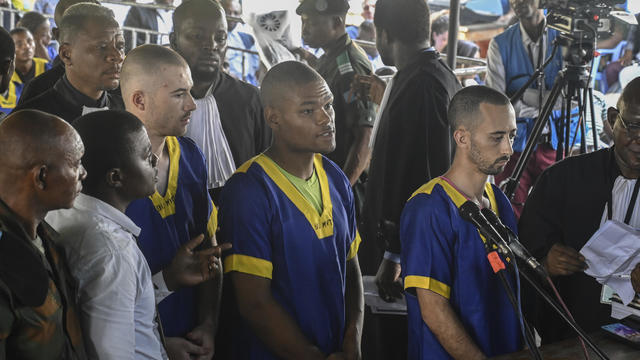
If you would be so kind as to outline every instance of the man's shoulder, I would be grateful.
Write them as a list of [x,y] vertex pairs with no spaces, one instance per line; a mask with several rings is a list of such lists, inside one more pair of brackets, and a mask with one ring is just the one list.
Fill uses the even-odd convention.
[[613,148],[609,148],[607,149],[603,149],[589,153],[569,157],[555,163],[545,170],[546,176],[555,177],[570,178],[583,177],[585,172],[588,173],[598,172],[612,160]]
[[347,48],[346,51],[348,53],[350,61],[354,67],[354,70],[359,73],[364,70],[364,73],[371,73],[372,69],[371,63],[365,51],[361,47],[356,44],[352,42]]
[[501,33],[495,36],[491,41],[495,41],[499,42],[511,36],[513,36],[514,32],[519,32],[520,26],[520,22],[515,22],[517,23],[513,24],[506,29]]
[[65,119],[66,111],[65,107],[70,105],[67,100],[63,97],[53,88],[49,88],[49,89],[29,100],[17,106],[12,112],[15,112],[21,110],[30,109],[43,111],[58,116],[63,117],[66,121],[70,122],[75,119]]
[[243,81],[236,79],[230,75],[223,72],[222,75],[222,86],[219,86],[214,92],[214,96],[219,103],[234,102],[259,99],[259,91],[257,87]]

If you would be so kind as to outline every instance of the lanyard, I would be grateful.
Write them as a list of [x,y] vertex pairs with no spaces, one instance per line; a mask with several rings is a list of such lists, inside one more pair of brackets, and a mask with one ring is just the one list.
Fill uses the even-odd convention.
[[[630,201],[628,205],[624,221],[625,224],[629,225],[633,212],[635,208],[635,204],[637,199],[640,188],[640,179],[637,179],[634,187]],[[607,214],[608,220],[612,220],[612,197],[609,193],[609,200],[607,204]]]

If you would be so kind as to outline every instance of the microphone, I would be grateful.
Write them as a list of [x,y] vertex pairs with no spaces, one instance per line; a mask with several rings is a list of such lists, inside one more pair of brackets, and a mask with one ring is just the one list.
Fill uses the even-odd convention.
[[490,243],[495,244],[499,252],[503,254],[503,256],[510,256],[511,252],[505,241],[503,239],[501,235],[496,231],[482,214],[478,206],[473,201],[466,201],[459,209],[459,213],[465,220],[470,222],[477,228],[487,241],[485,244],[485,250],[487,251],[489,260],[496,273],[501,269],[496,270],[495,262],[499,261],[504,270],[504,265],[497,254],[492,249],[489,244]]
[[495,213],[490,209],[484,207],[481,211],[485,218],[502,236],[507,242],[508,247],[513,251],[513,253],[543,278],[546,279],[548,275],[545,269],[528,251],[519,241],[517,237],[512,230],[503,224]]

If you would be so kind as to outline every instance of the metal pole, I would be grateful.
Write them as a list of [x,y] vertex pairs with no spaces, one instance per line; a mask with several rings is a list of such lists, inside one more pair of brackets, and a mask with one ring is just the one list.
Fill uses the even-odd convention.
[[450,68],[455,70],[456,66],[457,46],[459,29],[460,7],[460,0],[450,0],[449,31],[448,37],[447,54],[447,62]]

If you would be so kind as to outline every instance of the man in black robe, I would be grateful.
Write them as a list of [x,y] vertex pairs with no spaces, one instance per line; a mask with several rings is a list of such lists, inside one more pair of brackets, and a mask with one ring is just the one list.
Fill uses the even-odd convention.
[[35,109],[56,115],[70,122],[82,115],[96,110],[113,109],[124,109],[122,99],[106,92],[118,88],[121,67],[124,57],[124,38],[111,10],[96,4],[82,3],[70,7],[62,18],[59,29],[59,39],[61,43],[59,55],[65,66],[65,75],[57,81],[53,87],[40,95],[18,106],[14,111],[22,109]]
[[[616,220],[640,228],[640,212],[637,194],[640,184],[637,180],[640,175],[640,78],[631,82],[624,90],[616,108],[608,108],[608,120],[614,132],[614,147],[579,156],[568,158],[547,169],[541,176],[526,202],[519,224],[520,240],[536,258],[540,259],[551,276],[565,302],[578,324],[588,333],[597,330],[600,326],[615,321],[610,317],[611,307],[600,303],[602,287],[595,279],[582,273],[586,266],[584,257],[578,252],[606,220]],[[533,314],[529,314],[545,344],[577,336],[550,308],[537,299]],[[640,275],[640,267],[631,275],[637,279]]]

